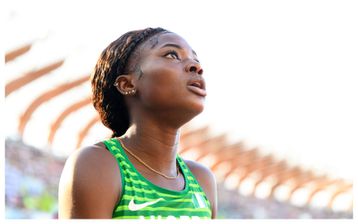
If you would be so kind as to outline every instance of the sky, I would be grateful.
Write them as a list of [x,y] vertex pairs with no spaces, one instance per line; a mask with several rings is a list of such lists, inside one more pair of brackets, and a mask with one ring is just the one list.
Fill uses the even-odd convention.
[[[196,124],[210,124],[212,134],[227,133],[230,141],[243,141],[249,149],[258,147],[263,154],[273,153],[277,158],[321,172],[350,180],[354,178],[353,168],[356,164],[358,125],[357,85],[358,35],[357,29],[358,25],[357,4],[353,1],[316,1],[312,0],[288,1],[188,1],[113,1],[50,1],[40,0],[34,1],[7,0],[6,28],[5,52],[32,40],[37,41],[32,54],[18,61],[22,66],[6,66],[5,83],[22,74],[22,69],[46,63],[65,56],[66,62],[59,72],[64,75],[40,81],[33,85],[33,91],[38,91],[46,85],[50,85],[64,79],[71,79],[74,74],[83,74],[93,67],[100,51],[120,35],[130,30],[148,27],[163,27],[184,37],[197,53],[203,67],[208,91],[205,111],[192,122]],[[39,110],[33,120],[31,136],[25,136],[29,143],[40,145],[44,130],[39,128],[42,120],[51,120],[51,113]],[[7,109],[24,106],[37,95],[29,95],[24,98],[20,91],[8,98],[6,104]],[[12,135],[17,127],[14,123],[17,115],[15,111],[7,110],[7,122],[6,135]],[[58,108],[67,102],[54,101],[52,107]],[[70,137],[63,133],[61,141],[71,142]],[[84,91],[89,87],[83,86]]]

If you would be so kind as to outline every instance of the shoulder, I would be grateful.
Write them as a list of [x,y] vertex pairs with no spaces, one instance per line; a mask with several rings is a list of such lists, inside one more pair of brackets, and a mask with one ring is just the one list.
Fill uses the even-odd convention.
[[215,181],[215,177],[211,170],[207,167],[197,162],[190,160],[184,160],[186,164],[197,179],[209,179],[206,181]]
[[195,177],[207,196],[211,204],[213,217],[214,218],[216,217],[217,207],[217,189],[215,176],[209,168],[197,162],[189,160],[184,160],[186,164],[189,168]]
[[[89,168],[93,166],[91,165],[101,165],[104,167],[102,168],[107,168],[106,164],[107,162],[111,163],[116,161],[112,155],[106,147],[103,142],[100,142],[93,145],[85,147],[81,149],[74,151],[70,156],[66,162],[66,163],[70,163],[75,162],[79,169],[82,166],[86,166],[86,168]],[[101,169],[101,167],[96,167],[96,169]]]
[[80,149],[72,153],[66,162],[66,166],[72,167],[74,174],[89,174],[88,178],[98,178],[102,179],[108,176],[108,175],[112,175],[118,173],[114,171],[119,171],[118,166],[116,160],[112,154],[110,153],[102,142]]
[[97,144],[83,148],[72,153],[67,160],[61,176],[59,187],[59,214],[60,218],[94,218],[107,217],[111,216],[112,212],[120,193],[120,172],[116,160],[109,151],[108,151],[103,143],[97,143]]
[[[83,180],[88,180],[97,179],[101,180],[109,176],[117,173],[118,168],[116,161],[112,154],[108,151],[103,143],[98,143],[93,145],[77,150],[72,153],[67,160],[65,165],[64,172],[71,172],[75,175],[73,177],[81,178],[79,179]],[[116,167],[117,169],[112,169]]]

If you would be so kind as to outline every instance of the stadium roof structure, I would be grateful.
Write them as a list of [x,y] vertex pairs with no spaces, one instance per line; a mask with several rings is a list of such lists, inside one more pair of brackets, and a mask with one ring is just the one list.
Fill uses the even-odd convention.
[[[110,136],[110,131],[101,124],[99,117],[91,104],[89,79],[90,68],[84,66],[87,71],[80,73],[68,69],[67,62],[66,57],[50,60],[34,61],[32,65],[26,62],[32,59],[34,54],[42,54],[34,47],[35,43],[29,43],[6,52],[5,58],[5,68],[7,73],[5,91],[5,100],[7,115],[7,127],[11,130],[12,135],[16,135],[28,143],[35,138],[42,143],[42,149],[54,150],[55,146],[60,147],[66,143],[73,144],[61,153],[66,156],[73,150],[87,144]],[[183,128],[181,137],[180,152],[185,158],[197,160],[211,168],[217,177],[218,181],[224,183],[229,189],[238,189],[241,193],[254,195],[258,197],[269,198],[291,202],[300,205],[313,205],[335,209],[349,211],[353,211],[353,200],[352,183],[339,178],[335,178],[296,166],[292,166],[286,160],[278,160],[273,154],[265,155],[261,154],[259,149],[246,147],[244,142],[229,143],[225,134],[215,136],[210,133],[210,125],[199,127],[193,127],[189,124]],[[48,58],[44,53],[41,58]],[[59,149],[52,154],[60,153]],[[72,140],[67,137],[72,136]]]

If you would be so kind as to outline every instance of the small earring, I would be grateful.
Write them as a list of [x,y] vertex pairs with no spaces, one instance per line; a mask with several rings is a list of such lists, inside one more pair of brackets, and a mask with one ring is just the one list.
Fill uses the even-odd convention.
[[122,94],[126,95],[134,95],[136,93],[136,89],[132,89],[132,90],[127,91]]

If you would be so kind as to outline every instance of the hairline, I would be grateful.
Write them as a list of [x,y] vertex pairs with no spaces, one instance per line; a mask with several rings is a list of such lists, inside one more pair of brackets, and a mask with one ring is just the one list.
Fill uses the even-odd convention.
[[[129,73],[135,72],[133,73],[141,72],[141,69],[139,65],[142,59],[142,51],[146,46],[146,44],[149,44],[154,41],[149,48],[149,49],[153,49],[158,45],[159,41],[159,36],[164,34],[173,33],[173,32],[165,30],[163,30],[151,36],[147,39],[140,43],[134,50],[131,54],[128,59],[127,66],[131,65],[132,69],[131,67],[128,72]],[[137,58],[136,62],[133,64],[132,59],[134,58],[132,57]],[[142,75],[142,73],[140,73],[140,78]],[[152,39],[155,38],[154,40]]]

